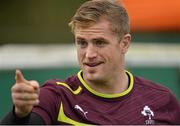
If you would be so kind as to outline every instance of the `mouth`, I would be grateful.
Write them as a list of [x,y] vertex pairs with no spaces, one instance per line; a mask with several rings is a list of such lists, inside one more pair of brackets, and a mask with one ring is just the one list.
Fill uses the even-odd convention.
[[85,63],[83,64],[89,67],[94,67],[98,66],[102,64],[102,62],[97,62],[99,63]]

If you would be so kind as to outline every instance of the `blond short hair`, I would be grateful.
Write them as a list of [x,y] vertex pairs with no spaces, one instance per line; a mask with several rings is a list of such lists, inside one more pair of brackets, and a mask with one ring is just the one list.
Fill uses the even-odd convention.
[[112,32],[116,33],[119,37],[121,37],[125,34],[130,32],[130,26],[129,17],[126,10],[122,5],[118,4],[117,4],[115,0],[90,0],[81,5],[72,18],[70,23],[69,24],[70,28],[71,27],[73,33],[77,26],[84,27],[88,27],[94,24],[100,20],[102,18],[104,18],[110,22],[111,26]]

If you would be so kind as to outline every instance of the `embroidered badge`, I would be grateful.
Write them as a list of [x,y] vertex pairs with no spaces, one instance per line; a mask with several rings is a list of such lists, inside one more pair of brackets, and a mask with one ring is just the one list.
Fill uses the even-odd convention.
[[154,117],[154,113],[148,106],[144,106],[143,111],[141,111],[141,113],[143,116],[147,116],[148,118],[149,119],[145,120],[145,124],[151,125],[155,124],[155,121],[151,118]]

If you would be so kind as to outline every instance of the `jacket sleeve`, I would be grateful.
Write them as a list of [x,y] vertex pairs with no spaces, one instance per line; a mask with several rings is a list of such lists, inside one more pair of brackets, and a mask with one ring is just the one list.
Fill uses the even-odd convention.
[[173,124],[177,124],[175,125],[180,124],[180,104],[178,100],[179,99],[176,99],[175,95],[171,93],[170,96],[170,98],[168,106],[168,112],[170,116],[172,122],[170,123]]
[[28,124],[32,125],[34,124],[39,125],[37,124],[41,125],[45,124],[43,120],[40,116],[35,113],[33,113],[33,112],[26,116],[27,117],[21,118],[17,117],[14,111],[14,107],[13,110],[8,113],[0,122],[0,125],[28,125]]

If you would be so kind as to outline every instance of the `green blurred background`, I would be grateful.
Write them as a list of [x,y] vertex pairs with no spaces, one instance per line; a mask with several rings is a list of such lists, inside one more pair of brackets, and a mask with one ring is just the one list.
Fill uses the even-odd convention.
[[[79,6],[82,3],[87,0],[0,0],[0,47],[5,45],[12,44],[43,44],[41,45],[50,44],[58,44],[73,43],[73,36],[68,25],[68,23],[75,11]],[[145,66],[127,66],[127,69],[131,71],[133,74],[141,76],[156,82],[164,85],[172,90],[180,101],[180,67],[176,64],[177,65],[159,66]],[[78,67],[50,67],[48,68],[23,68],[21,69],[27,79],[33,79],[39,81],[42,85],[47,79],[54,78],[60,78],[64,79],[68,76],[77,73],[79,69]],[[161,44],[168,43],[180,45],[180,32],[176,31],[133,31],[132,33],[133,43],[139,44],[144,43],[151,43],[156,44],[156,42]],[[12,109],[11,92],[10,93],[11,87],[15,82],[14,77],[15,73],[15,69],[12,68],[2,69],[0,65],[0,118],[2,118],[8,111]],[[0,63],[4,60],[1,56],[0,58]],[[16,57],[13,58],[16,60]]]

